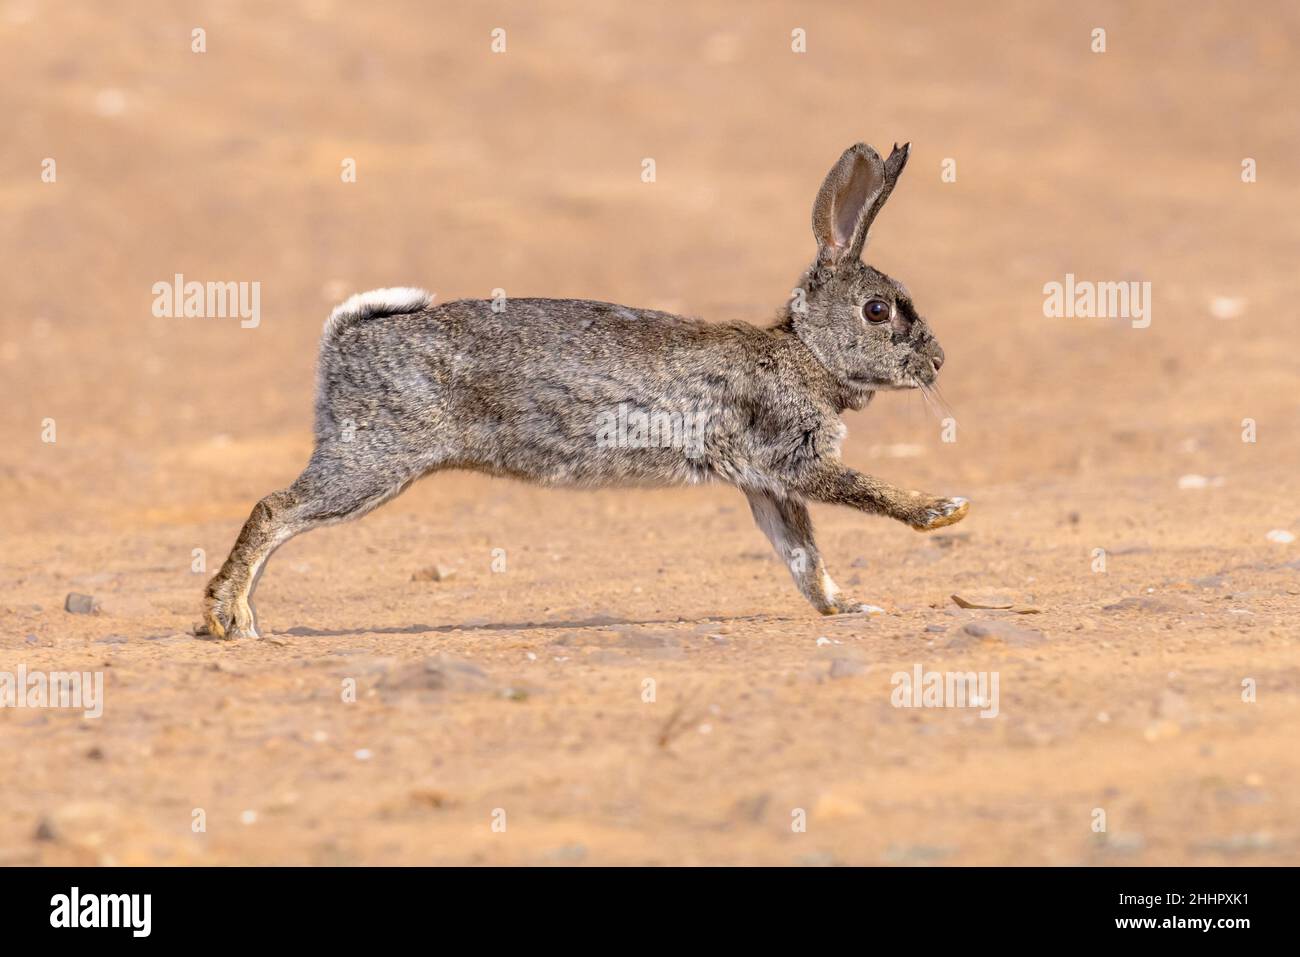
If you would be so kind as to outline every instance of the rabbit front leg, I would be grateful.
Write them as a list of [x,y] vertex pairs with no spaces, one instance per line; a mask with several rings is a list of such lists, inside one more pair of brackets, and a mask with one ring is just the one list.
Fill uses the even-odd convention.
[[797,492],[815,501],[844,505],[896,519],[919,531],[930,531],[953,524],[963,519],[969,511],[969,501],[960,497],[938,497],[919,491],[901,489],[836,462],[827,462],[803,477],[796,485]]
[[778,556],[787,566],[801,593],[822,614],[832,614],[881,611],[875,606],[859,602],[843,596],[827,571],[815,542],[810,514],[805,504],[795,499],[779,497],[764,491],[746,491],[747,496],[756,522],[770,541]]

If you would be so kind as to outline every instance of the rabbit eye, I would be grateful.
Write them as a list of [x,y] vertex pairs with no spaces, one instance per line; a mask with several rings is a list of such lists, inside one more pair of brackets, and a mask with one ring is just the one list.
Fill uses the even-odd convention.
[[880,299],[870,299],[863,307],[863,315],[866,320],[873,323],[882,323],[889,319],[891,311],[889,304],[885,301]]

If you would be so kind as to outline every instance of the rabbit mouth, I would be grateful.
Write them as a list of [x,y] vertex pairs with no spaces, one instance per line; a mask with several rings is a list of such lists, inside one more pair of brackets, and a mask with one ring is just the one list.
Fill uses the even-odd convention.
[[891,379],[884,379],[876,376],[853,374],[848,377],[848,383],[856,389],[867,391],[899,391],[915,389],[921,387],[921,383],[913,376],[902,382]]

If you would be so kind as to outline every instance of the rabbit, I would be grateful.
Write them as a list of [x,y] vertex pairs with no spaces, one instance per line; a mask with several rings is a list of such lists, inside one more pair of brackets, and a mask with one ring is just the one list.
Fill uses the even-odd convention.
[[842,594],[829,576],[814,537],[808,502],[837,504],[896,519],[920,531],[959,522],[969,511],[968,500],[903,490],[841,464],[842,411],[863,409],[878,391],[932,387],[945,354],[903,285],[861,261],[869,230],[906,166],[911,145],[895,146],[887,160],[862,142],[849,147],[830,170],[815,199],[811,220],[818,251],[790,301],[768,328],[744,322],[708,323],[663,312],[587,300],[458,300],[435,306],[431,295],[419,289],[383,289],[354,296],[332,311],[320,339],[313,452],[303,473],[292,484],[263,498],[253,509],[224,565],[207,585],[200,634],[223,638],[258,637],[252,594],[272,552],[306,530],[362,516],[400,494],[421,476],[443,469],[466,469],[553,486],[587,487],[727,482],[745,492],[754,517],[813,609],[827,615],[881,610]]

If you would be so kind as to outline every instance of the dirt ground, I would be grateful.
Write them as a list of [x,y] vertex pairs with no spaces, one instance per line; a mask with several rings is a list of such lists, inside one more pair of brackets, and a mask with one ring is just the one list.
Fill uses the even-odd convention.
[[[668,12],[653,4],[198,3],[54,4],[4,0],[0,232],[8,306],[0,317],[0,671],[98,670],[106,676],[102,718],[71,710],[0,708],[0,748],[10,765],[0,797],[0,862],[154,864],[1300,864],[1300,544],[1270,532],[1300,533],[1296,263],[1300,244],[1300,17],[1294,4],[684,4]],[[771,320],[814,252],[808,214],[820,178],[847,144],[913,143],[910,166],[876,226],[867,259],[907,284],[948,352],[941,383],[959,424],[950,443],[918,394],[888,394],[847,419],[846,461],[898,484],[972,499],[968,520],[931,536],[845,509],[813,508],[833,575],[885,614],[821,619],[800,598],[733,488],[563,492],[454,472],[433,477],[369,517],[292,540],[270,562],[256,601],[269,641],[213,642],[193,637],[201,592],[257,498],[293,480],[308,456],[316,337],[332,305],[359,289],[422,284],[439,297],[580,296],[724,319]],[[1065,278],[1151,282],[1151,322],[1043,316],[1043,286]],[[261,284],[261,322],[154,316],[152,284],[174,277]],[[893,674],[924,670],[997,672],[1000,712],[893,707]],[[959,608],[950,597],[992,594],[1039,612]],[[94,596],[97,614],[64,611],[69,592]]]

